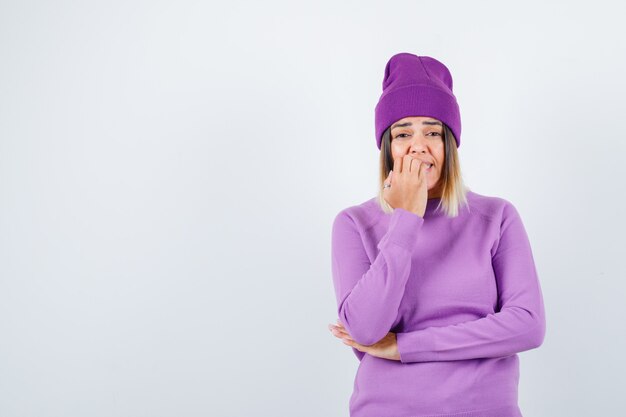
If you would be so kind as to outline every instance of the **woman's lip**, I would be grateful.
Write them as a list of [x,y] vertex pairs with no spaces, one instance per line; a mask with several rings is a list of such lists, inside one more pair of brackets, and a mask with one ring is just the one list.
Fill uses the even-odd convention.
[[422,160],[418,158],[413,158],[421,162],[422,163],[429,164],[430,166],[426,169],[429,170],[433,167],[434,167],[434,164],[430,162]]
[[422,163],[423,163],[430,164],[428,165],[434,166],[434,164],[428,161],[424,161],[420,159],[416,159],[418,160]]

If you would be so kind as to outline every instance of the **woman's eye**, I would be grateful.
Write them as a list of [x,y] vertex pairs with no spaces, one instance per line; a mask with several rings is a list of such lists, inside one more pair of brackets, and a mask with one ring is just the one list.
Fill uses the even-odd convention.
[[[403,138],[409,136],[408,134],[402,133],[403,134],[399,134],[394,138],[392,139]],[[431,134],[432,133],[432,134],[441,136],[442,134],[438,132],[429,132],[428,134],[427,132],[427,136]]]
[[[406,133],[400,133],[394,138],[392,139],[404,138],[408,136],[410,136]],[[433,133],[433,136],[437,136],[437,135],[441,136],[441,133],[437,132],[429,132],[425,135],[427,136]]]

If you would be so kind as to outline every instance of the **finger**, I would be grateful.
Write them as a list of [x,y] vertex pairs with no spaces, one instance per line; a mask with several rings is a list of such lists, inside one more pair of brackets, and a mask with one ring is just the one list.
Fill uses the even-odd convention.
[[354,342],[350,334],[343,330],[337,326],[331,325],[329,324],[328,326],[333,335],[344,340],[346,340]]
[[344,335],[350,336],[344,328],[330,324],[329,323],[328,327],[331,332],[335,335],[340,337]]
[[336,328],[332,330],[334,331],[333,332],[340,337],[347,337],[351,338],[351,336],[348,332],[341,328]]
[[349,340],[354,341],[354,340],[347,332],[343,332],[336,329],[333,332],[334,335],[340,338]]
[[413,159],[411,155],[409,154],[405,155],[404,156],[402,162],[402,168],[401,172],[410,172],[411,168],[411,164]]
[[346,328],[345,327],[341,325],[337,325],[336,327],[335,325],[335,328],[343,332],[347,332]]
[[359,344],[352,339],[350,338],[342,338],[342,342],[345,344],[355,347],[361,347],[363,346]]
[[347,331],[344,325],[342,324],[337,324],[336,326],[341,330],[347,332]]
[[413,160],[412,158],[410,172],[417,172],[418,174],[418,176],[422,165],[426,165],[422,163],[420,159],[414,158]]
[[427,173],[426,171],[428,167],[428,164],[422,162],[419,168],[419,174],[418,174],[420,178],[427,178]]
[[331,331],[332,335],[339,339],[343,339],[342,340],[346,337],[345,335],[340,333],[335,330]]
[[363,352],[367,353],[368,349],[367,347],[360,344],[352,340],[343,340],[343,343],[346,345],[356,349],[362,352]]
[[396,172],[401,172],[402,162],[402,158],[400,157],[396,157],[398,158],[394,158],[393,171]]
[[339,329],[344,331],[346,330],[344,326],[338,321],[338,324],[328,324],[329,328],[334,328]]

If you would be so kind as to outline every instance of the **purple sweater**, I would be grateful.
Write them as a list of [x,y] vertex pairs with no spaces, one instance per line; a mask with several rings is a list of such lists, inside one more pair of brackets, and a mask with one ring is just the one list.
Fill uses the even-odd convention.
[[399,208],[390,214],[384,213],[374,198],[342,210],[336,215],[332,228],[332,273],[338,308],[338,317],[354,340],[362,345],[373,345],[391,331],[396,333],[400,361],[383,359],[352,349],[360,361],[348,407],[352,417],[522,417],[518,404],[519,360],[517,353],[539,347],[543,342],[546,328],[543,298],[528,237],[519,214],[514,206],[504,198],[485,196],[468,190],[469,208],[461,205],[458,217],[452,219],[436,209],[441,198],[429,199],[424,217]]

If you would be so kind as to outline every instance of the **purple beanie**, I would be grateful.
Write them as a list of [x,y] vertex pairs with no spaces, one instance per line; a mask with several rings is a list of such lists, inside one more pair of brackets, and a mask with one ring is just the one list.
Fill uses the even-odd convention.
[[386,65],[382,86],[383,91],[375,108],[375,126],[377,147],[381,149],[382,134],[393,123],[402,118],[412,116],[424,116],[436,118],[446,124],[452,131],[456,139],[457,147],[460,147],[461,121],[459,107],[452,90],[453,86],[452,77],[447,67],[439,61],[431,57],[421,56],[403,52],[396,54],[390,58]]

